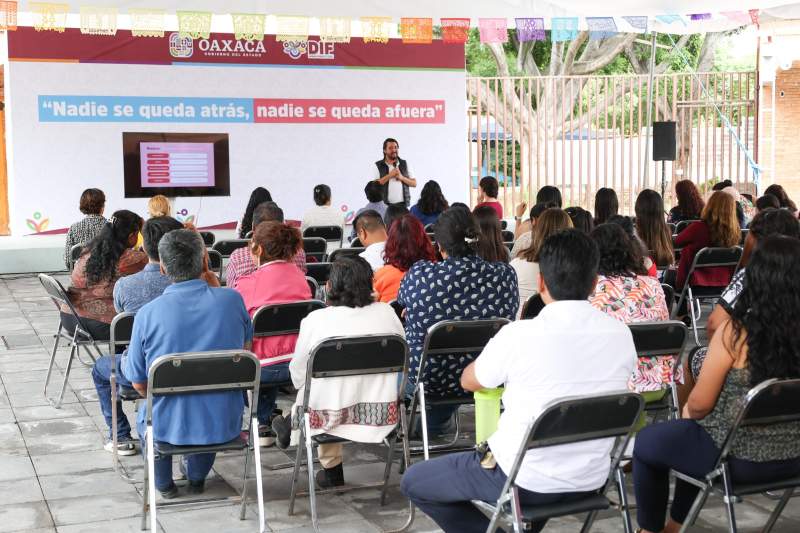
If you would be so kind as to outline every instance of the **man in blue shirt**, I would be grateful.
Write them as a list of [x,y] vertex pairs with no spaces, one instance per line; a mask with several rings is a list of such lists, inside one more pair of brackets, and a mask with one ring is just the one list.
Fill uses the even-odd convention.
[[[122,366],[123,372],[142,396],[146,396],[148,369],[159,356],[173,353],[250,348],[253,332],[251,320],[240,295],[232,289],[209,287],[201,278],[205,255],[203,242],[198,233],[188,230],[176,230],[163,237],[158,248],[162,270],[173,282],[162,295],[138,310],[127,356]],[[240,434],[244,400],[241,392],[218,392],[155,398],[153,405],[153,441],[181,445],[201,445],[228,442]],[[213,465],[215,454],[195,454],[184,458],[189,493],[196,494],[203,491],[205,479]],[[172,479],[172,463],[171,456],[155,460],[155,485],[165,499],[175,497],[178,491]],[[139,409],[137,428],[144,449],[146,408]]]
[[[136,312],[143,306],[159,296],[172,282],[169,278],[161,273],[158,252],[158,244],[165,233],[184,227],[172,217],[158,217],[147,220],[142,229],[144,249],[150,261],[141,272],[118,279],[114,287],[113,292],[115,310],[119,313],[126,312]],[[105,446],[106,451],[113,452],[113,443],[111,434],[112,420],[112,401],[110,377],[111,373],[111,357],[105,356],[96,361],[92,374],[102,413],[109,428],[109,440]],[[136,453],[134,442],[131,436],[131,427],[122,407],[122,402],[118,399],[117,408],[117,433],[118,437],[117,454],[122,455],[132,455]],[[117,382],[119,386],[131,388],[131,384],[120,370],[121,358],[117,357],[115,361],[117,369]]]

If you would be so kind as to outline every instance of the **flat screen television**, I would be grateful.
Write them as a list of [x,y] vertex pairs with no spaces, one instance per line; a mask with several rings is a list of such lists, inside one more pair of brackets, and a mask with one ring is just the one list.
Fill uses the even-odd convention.
[[228,135],[220,133],[179,133],[123,132],[124,184],[126,198],[150,197],[160,194],[170,197],[203,196],[230,196],[229,149]]

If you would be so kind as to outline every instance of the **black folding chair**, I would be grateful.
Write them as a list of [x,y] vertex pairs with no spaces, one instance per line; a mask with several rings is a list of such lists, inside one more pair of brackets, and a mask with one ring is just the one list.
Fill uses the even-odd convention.
[[[245,459],[241,496],[186,501],[162,502],[160,506],[184,505],[197,503],[204,504],[214,501],[241,501],[240,520],[244,520],[247,501],[247,472],[249,461],[249,449],[253,451],[256,473],[257,500],[259,517],[259,532],[265,532],[261,457],[257,434],[258,423],[256,417],[260,376],[260,364],[256,356],[250,352],[238,350],[170,354],[158,357],[152,364],[148,372],[146,425],[145,438],[146,447],[141,528],[146,530],[148,509],[150,513],[150,529],[155,533],[157,528],[154,464],[155,457],[236,451],[244,451]],[[252,391],[249,418],[250,422],[246,440],[240,435],[228,442],[208,445],[175,445],[164,443],[154,443],[153,398],[201,393],[230,391]]]
[[[323,340],[312,349],[308,364],[301,407],[292,416],[303,416],[299,424],[300,438],[305,448],[312,522],[315,531],[319,531],[316,506],[316,493],[313,463],[313,448],[322,444],[330,444],[352,442],[326,433],[311,436],[311,411],[309,404],[313,380],[362,376],[377,376],[383,374],[399,374],[395,411],[390,408],[386,426],[391,423],[393,411],[395,429],[383,440],[388,449],[383,479],[381,483],[348,488],[382,487],[381,505],[385,504],[395,447],[398,440],[403,444],[403,465],[409,465],[409,446],[405,426],[405,412],[403,408],[403,397],[408,371],[408,348],[404,338],[398,335],[368,335],[357,337],[336,337]],[[296,454],[289,507],[289,515],[294,514],[294,505],[298,492],[297,487],[300,467],[303,455],[303,445],[298,445]],[[409,526],[414,516],[413,507],[410,503],[408,520],[405,527]],[[349,489],[340,487],[323,492],[342,492]]]
[[429,446],[426,411],[427,406],[448,405],[474,405],[474,397],[470,395],[450,395],[438,397],[426,397],[424,378],[428,359],[453,355],[471,355],[477,357],[492,337],[510,321],[503,318],[477,320],[447,320],[436,323],[428,329],[420,359],[415,388],[410,404],[408,434],[413,432],[417,406],[420,407],[423,447],[411,450],[416,453],[422,452],[426,461],[431,451],[450,450],[458,441],[460,430],[457,410],[455,416],[455,434],[450,443]]
[[214,233],[209,231],[199,231],[199,235],[200,234],[206,246],[209,247],[214,245],[216,238]]
[[84,250],[85,244],[81,243],[80,244],[76,244],[71,247],[69,254],[69,269],[70,273],[74,268],[75,265],[82,254]]
[[313,278],[322,289],[329,279],[332,265],[330,262],[321,262],[319,263],[306,263],[307,271],[307,277]]
[[671,236],[672,235],[676,235],[677,233],[677,225],[673,223],[667,223],[668,228],[669,228]]
[[690,225],[695,222],[699,222],[699,220],[685,220],[677,223],[675,228],[674,235],[678,235],[685,229]]
[[675,320],[665,321],[643,322],[628,324],[631,332],[638,357],[646,359],[653,356],[673,356],[673,371],[670,377],[668,394],[660,401],[646,404],[646,410],[650,412],[655,411],[667,411],[669,419],[680,419],[679,405],[675,377],[681,367],[682,355],[688,336],[688,329],[683,322]]
[[522,310],[520,319],[531,319],[537,317],[538,315],[545,306],[541,294],[537,294],[531,295],[525,303]]
[[[642,412],[644,401],[640,395],[632,392],[611,394],[605,394],[566,398],[551,403],[542,414],[529,424],[525,438],[521,444],[505,484],[496,503],[492,504],[474,499],[472,504],[491,520],[486,533],[493,533],[499,528],[509,531],[520,532],[530,530],[533,523],[561,516],[588,513],[580,532],[588,532],[598,512],[609,508],[613,505],[606,496],[608,489],[616,482],[621,500],[617,506],[622,516],[625,532],[633,532],[625,489],[625,475],[619,464],[632,432]],[[528,506],[520,504],[518,490],[515,481],[527,452],[547,447],[614,438],[609,474],[605,483],[596,492],[578,500],[547,505]]]
[[744,246],[744,244],[748,234],[749,234],[749,229],[742,229],[741,232],[740,245],[743,246]]
[[249,241],[246,239],[229,239],[217,241],[213,244],[212,249],[220,253],[223,258],[227,258],[237,249],[248,245]]
[[[49,364],[45,379],[43,394],[51,405],[57,409],[61,407],[73,361],[77,356],[80,360],[79,350],[83,348],[93,363],[83,363],[90,367],[98,357],[102,357],[102,353],[95,340],[76,311],[61,283],[49,275],[39,274],[39,280],[59,312],[59,325],[57,330]],[[64,372],[63,382],[57,398],[47,397],[47,390],[52,374],[59,345],[61,338],[69,342],[70,352]],[[77,324],[73,331],[68,331],[64,326],[61,316],[62,312],[72,316]]]
[[350,242],[350,247],[355,248],[364,248],[363,245],[358,237],[356,237],[351,241]]
[[110,383],[111,389],[112,431],[112,441],[113,445],[112,460],[114,469],[125,481],[134,482],[132,478],[125,475],[119,470],[119,457],[117,452],[118,438],[117,426],[118,414],[117,405],[118,399],[125,401],[136,401],[142,398],[135,389],[121,386],[119,391],[117,390],[116,351],[118,347],[129,346],[132,335],[135,313],[125,312],[116,315],[110,324],[109,351],[109,357],[111,361]]
[[711,492],[715,491],[722,494],[726,508],[730,533],[736,533],[737,528],[733,504],[741,502],[744,496],[757,494],[769,491],[781,491],[784,492],[761,532],[768,533],[772,529],[796,488],[800,486],[800,475],[776,481],[752,484],[736,483],[732,480],[728,462],[732,445],[741,429],[746,428],[764,428],[780,424],[800,422],[800,379],[784,380],[772,379],[763,382],[751,389],[745,397],[743,404],[726,437],[719,457],[713,469],[703,478],[696,478],[677,471],[672,471],[676,477],[699,488],[700,490],[680,531],[687,531],[697,518]]
[[311,292],[311,299],[317,299],[319,290],[319,285],[315,279],[309,276],[305,276],[308,285]]
[[512,242],[516,239],[515,238],[514,232],[507,230],[503,229],[505,230],[501,230],[502,237],[504,242]]
[[319,262],[325,262],[327,255],[327,241],[320,237],[311,237],[307,238],[303,237],[303,248],[307,257],[316,259]]
[[670,285],[662,282],[661,286],[664,293],[666,303],[669,314],[671,317],[675,302],[675,293],[674,288]]
[[432,243],[435,243],[436,241],[434,232],[427,232],[426,230],[426,234]]
[[217,275],[222,284],[223,258],[220,252],[214,249],[207,249],[208,256],[209,260],[209,269]]
[[396,299],[389,302],[388,302],[395,312],[395,313],[398,318],[403,324],[405,321],[403,314],[404,308],[399,303]]
[[327,241],[327,242],[336,243],[341,247],[344,235],[342,226],[312,226],[306,228],[303,232],[303,238],[319,237]]
[[249,239],[248,240],[252,238],[254,232],[251,230],[252,231],[248,231],[245,235],[245,239]]
[[679,312],[685,302],[688,306],[695,343],[700,344],[697,330],[702,328],[698,324],[701,317],[702,303],[709,303],[714,304],[720,298],[730,281],[730,277],[724,285],[716,286],[702,286],[692,282],[694,274],[702,269],[716,267],[729,267],[731,271],[731,277],[741,258],[742,248],[736,246],[729,248],[713,248],[709,247],[701,249],[695,256],[679,298],[673,316]]
[[424,231],[429,234],[433,234],[435,231],[435,223],[431,223],[424,226]]
[[335,262],[336,258],[341,257],[353,257],[357,256],[366,249],[362,247],[350,247],[348,248],[339,248],[331,252],[328,259],[330,263]]

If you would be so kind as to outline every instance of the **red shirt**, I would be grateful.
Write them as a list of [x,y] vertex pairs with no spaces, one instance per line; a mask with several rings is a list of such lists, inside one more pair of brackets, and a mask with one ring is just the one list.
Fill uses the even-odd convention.
[[499,219],[502,220],[503,218],[503,207],[501,203],[497,201],[489,201],[487,202],[482,202],[475,206],[475,209],[486,206],[493,208],[496,212]]
[[[711,242],[710,229],[705,221],[698,221],[691,224],[675,238],[675,247],[681,248],[680,259],[676,280],[676,289],[682,289],[687,280],[686,279],[697,252],[706,247],[716,246]],[[729,285],[735,268],[723,267],[710,267],[696,271],[691,282],[696,285],[715,287],[723,287]]]
[[[309,286],[303,273],[295,264],[282,261],[276,261],[262,265],[252,273],[239,278],[235,290],[241,294],[251,319],[257,309],[264,305],[286,303],[311,299],[312,295]],[[290,361],[293,355],[297,338],[297,334],[257,338],[253,338],[253,352],[260,358],[262,367]]]

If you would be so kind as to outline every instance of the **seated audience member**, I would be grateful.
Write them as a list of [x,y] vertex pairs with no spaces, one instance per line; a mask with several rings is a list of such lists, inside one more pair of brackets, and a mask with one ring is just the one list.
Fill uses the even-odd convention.
[[357,211],[353,220],[353,228],[350,237],[351,242],[356,237],[355,224],[361,213],[370,210],[377,211],[383,218],[387,205],[383,201],[383,189],[381,185],[374,180],[370,180],[366,185],[364,190],[368,203]]
[[364,211],[358,218],[355,225],[357,236],[365,250],[358,255],[366,260],[375,272],[384,266],[384,248],[386,243],[387,235],[386,227],[383,220],[377,211]]
[[791,200],[783,187],[778,184],[773,184],[766,188],[764,195],[771,194],[777,197],[781,208],[787,209],[794,214],[797,215],[798,211],[796,204]]
[[408,214],[397,220],[389,230],[384,252],[385,265],[374,273],[374,288],[379,301],[387,303],[396,300],[402,279],[406,272],[418,261],[435,261],[435,254],[433,246],[424,229],[422,224],[414,215]]
[[673,224],[689,220],[699,220],[704,206],[704,202],[696,185],[690,180],[684,179],[678,181],[675,185],[675,195],[678,203],[669,212],[669,222]]
[[729,179],[725,179],[714,184],[712,188],[712,192],[721,191],[724,189],[733,185],[732,181]]
[[[703,370],[683,409],[683,419],[647,426],[637,434],[633,455],[633,472],[639,525],[647,532],[677,532],[686,518],[698,492],[697,488],[679,479],[675,479],[675,490],[667,521],[667,510],[671,469],[701,478],[715,466],[727,433],[736,419],[744,399],[751,388],[769,379],[800,379],[800,340],[797,335],[797,314],[800,310],[800,277],[782,275],[800,270],[800,240],[773,235],[766,238],[754,253],[746,271],[744,289],[734,306],[730,321],[724,324],[711,339]],[[757,426],[740,428],[730,449],[728,462],[732,484],[757,484],[797,476],[800,472],[800,423],[794,422],[762,428]]]
[[610,188],[603,187],[598,190],[595,195],[594,214],[594,225],[599,225],[607,222],[611,216],[618,215],[619,207],[619,202],[615,191]]
[[391,204],[393,205],[388,205],[383,218],[386,229],[390,229],[394,221],[410,213],[408,209],[403,205],[401,204]]
[[433,180],[429,180],[422,188],[418,202],[411,208],[410,213],[420,220],[424,227],[436,222],[441,214],[449,207],[448,203],[444,196],[438,183]]
[[[242,277],[255,271],[258,266],[255,261],[249,247],[243,246],[233,251],[230,255],[226,269],[226,285],[235,289],[238,282]],[[254,209],[252,217],[253,227],[257,227],[260,223],[272,221],[282,223],[284,222],[284,214],[281,208],[277,206],[274,202],[269,201],[261,204]],[[291,260],[304,274],[307,270],[305,252],[301,245]]]
[[150,198],[147,207],[149,218],[162,217],[167,217],[171,216],[171,206],[169,200],[164,196],[159,194]]
[[[276,221],[267,221],[257,225],[249,247],[253,262],[258,264],[258,268],[253,272],[240,278],[235,288],[241,295],[251,318],[259,308],[265,305],[287,303],[312,299],[312,294],[304,274],[291,260],[303,243],[298,230]],[[253,351],[261,361],[261,384],[258,407],[259,436],[262,446],[271,446],[275,441],[269,423],[276,406],[277,388],[268,385],[289,381],[289,363],[294,352],[297,335],[284,335],[253,339]]]
[[90,188],[83,191],[80,197],[79,206],[80,211],[85,215],[83,219],[71,225],[66,236],[64,256],[65,265],[69,268],[71,264],[70,254],[72,247],[78,244],[87,244],[91,241],[100,233],[107,221],[103,216],[105,205],[105,195],[101,189]]
[[499,185],[497,179],[491,176],[486,176],[480,180],[479,184],[478,199],[477,197],[479,203],[476,205],[475,209],[486,206],[494,209],[499,220],[503,220],[503,205],[498,201]]
[[553,202],[558,208],[562,208],[562,197],[560,191],[556,186],[546,185],[541,187],[537,193],[536,200],[536,204]]
[[[560,191],[557,187],[546,185],[539,190],[536,197],[536,201],[531,211],[533,214],[533,209],[540,204],[546,205],[541,210],[552,207],[562,208],[562,199]],[[522,202],[515,207],[515,219],[516,223],[515,232],[515,240],[523,234],[531,231],[533,224],[535,224],[535,219],[532,213],[530,219],[523,222],[522,217],[527,207],[527,202]],[[517,256],[512,250],[512,257]],[[529,246],[529,243],[524,246]]]
[[[538,220],[542,213],[548,209],[555,208],[559,209],[555,203],[551,202],[545,202],[534,205],[531,209],[529,215],[529,220],[517,225],[515,229],[515,238],[514,245],[511,251],[511,255],[512,259],[518,257],[522,250],[526,249],[531,246],[532,236],[532,228],[536,225]],[[515,219],[520,218],[515,216]]]
[[331,188],[323,183],[314,187],[313,195],[316,206],[308,210],[304,215],[301,224],[301,232],[305,231],[308,227],[323,226],[339,226],[344,227],[344,216],[342,212],[331,205]]
[[[252,323],[240,295],[232,289],[210,287],[200,277],[203,271],[204,245],[199,233],[180,228],[170,232],[161,239],[158,249],[162,269],[173,283],[165,289],[162,295],[144,306],[137,312],[130,345],[122,366],[122,372],[142,396],[146,396],[148,371],[154,361],[165,354],[219,350],[249,349],[252,338]],[[202,393],[154,398],[153,413],[154,441],[178,445],[207,445],[227,442],[240,435],[244,402],[243,393],[234,391]],[[190,495],[204,491],[205,478],[213,465],[215,453],[190,455],[183,459]],[[178,490],[172,479],[172,456],[155,459],[155,485],[163,498],[177,497]],[[147,408],[141,407],[136,425],[143,451]]]
[[[598,246],[600,257],[598,272],[598,281],[589,300],[592,306],[626,324],[638,322],[669,320],[669,312],[662,287],[656,278],[648,276],[643,266],[639,248],[629,237],[621,226],[608,222],[597,227],[589,234]],[[661,391],[668,384],[673,373],[674,358],[670,356],[656,356],[646,361],[640,358],[629,382],[629,388],[637,392]],[[682,382],[682,376],[678,375],[678,379]]]
[[[450,454],[412,465],[402,478],[401,491],[446,532],[474,533],[485,532],[490,520],[470,503],[474,499],[495,503],[506,481],[529,424],[540,415],[548,404],[564,397],[616,392],[624,388],[635,365],[636,353],[630,332],[626,326],[592,307],[587,300],[597,280],[598,252],[596,246],[587,235],[572,228],[549,236],[540,249],[541,278],[538,286],[546,305],[536,319],[513,322],[499,331],[476,360],[465,369],[461,377],[461,386],[468,391],[504,386],[503,403],[505,409],[500,418],[497,430],[487,441],[494,461],[488,462],[476,451]],[[608,476],[613,439],[605,439],[527,451],[516,479],[520,504],[527,506],[549,505],[581,498],[603,486]],[[533,531],[541,531],[545,523],[534,523]]]
[[[691,224],[675,237],[675,246],[682,248],[675,286],[676,290],[682,289],[687,280],[688,274],[696,254],[705,247],[730,247],[738,245],[742,236],[736,214],[735,202],[732,196],[722,191],[718,191],[712,194],[703,210],[700,220]],[[710,286],[725,286],[730,282],[733,269],[726,267],[709,267],[695,274],[695,282],[701,285]]]
[[747,223],[746,216],[744,211],[743,202],[742,198],[738,190],[731,186],[723,188],[722,191],[723,192],[730,195],[734,200],[735,211],[737,220],[739,227],[743,229],[747,227]]
[[[371,335],[404,335],[403,327],[391,306],[372,300],[373,273],[368,263],[360,257],[340,257],[333,263],[327,287],[328,307],[310,313],[302,322],[293,358],[289,366],[292,380],[298,391],[291,417],[276,416],[272,423],[279,447],[286,448],[290,443],[290,431],[298,429],[303,422],[300,409],[304,395],[308,361],[314,347],[326,338]],[[311,435],[328,434],[355,441],[380,443],[394,429],[398,414],[394,407],[397,401],[398,375],[381,374],[377,375],[313,379],[309,402],[311,413]],[[318,449],[318,457],[323,469],[315,475],[317,483],[322,489],[343,485],[342,444],[321,444]],[[360,422],[346,419],[341,414],[360,409],[376,414],[367,421]],[[369,403],[362,403],[367,395],[373,396]],[[291,436],[296,440],[300,432],[296,432]]]
[[674,257],[672,239],[672,234],[665,221],[663,200],[660,194],[650,189],[644,189],[638,195],[635,203],[636,227],[636,234],[646,247],[649,256],[658,268],[666,268],[674,263]]
[[[71,285],[67,291],[72,305],[95,340],[107,340],[109,336],[109,326],[115,315],[113,296],[114,285],[119,278],[140,272],[149,261],[146,253],[134,249],[142,224],[142,218],[130,211],[122,210],[115,212],[97,236],[86,246],[71,275]],[[77,324],[73,316],[62,312],[61,319],[66,330],[71,333]]]
[[501,225],[496,212],[493,208],[487,205],[480,207],[476,207],[474,211],[474,215],[478,223],[480,234],[478,242],[477,251],[479,256],[486,261],[494,262],[498,261],[508,263],[510,253],[503,240]]
[[775,196],[771,194],[764,194],[763,196],[759,197],[756,201],[755,205],[758,212],[771,208],[779,209],[781,207],[779,199]]
[[579,230],[588,235],[594,228],[594,223],[593,218],[589,212],[580,207],[573,206],[565,209],[564,210],[572,220],[574,228]]
[[253,219],[255,210],[257,206],[265,202],[272,202],[272,197],[268,190],[262,187],[258,187],[252,191],[242,219],[239,224],[238,231],[238,238],[242,239],[246,238],[248,233],[250,233],[257,224],[255,224]]
[[[513,269],[506,263],[485,261],[476,254],[480,231],[474,216],[465,209],[451,207],[440,218],[435,227],[436,244],[443,258],[441,262],[420,261],[413,265],[402,279],[397,301],[406,311],[405,329],[410,351],[409,395],[416,383],[419,365],[426,333],[431,326],[443,320],[469,320],[499,318],[515,319],[519,305],[517,279]],[[426,394],[436,396],[465,394],[458,381],[463,369],[475,356],[450,356],[432,358],[426,365],[424,378]],[[442,432],[456,411],[455,406],[438,406],[428,411],[428,429],[433,434]]]
[[634,223],[632,217],[618,215],[614,215],[608,219],[608,223],[618,224],[621,227],[631,240],[632,244],[637,248],[638,252],[642,259],[643,267],[649,276],[656,278],[658,277],[658,270],[654,262],[648,255],[648,251],[641,239],[636,235]]
[[519,307],[517,318],[521,317],[524,305],[530,297],[538,293],[540,271],[538,261],[538,255],[542,245],[548,237],[564,229],[568,229],[573,227],[571,219],[564,211],[558,208],[551,208],[544,211],[538,219],[537,224],[533,227],[531,243],[529,247],[521,251],[519,255],[512,260],[510,264],[516,273],[519,291]]
[[[161,272],[158,251],[158,244],[165,233],[184,227],[181,223],[170,217],[156,217],[148,220],[142,229],[144,248],[149,261],[140,272],[121,278],[115,283],[113,290],[114,307],[117,313],[136,312],[143,306],[158,297],[173,282]],[[92,376],[100,405],[101,411],[109,428],[109,440],[104,447],[109,452],[113,451],[112,429],[111,358],[105,355],[96,361],[92,371]],[[135,445],[131,435],[131,427],[122,407],[122,401],[118,399],[117,406],[117,429],[118,441],[117,452],[121,455],[135,455]],[[115,357],[117,386],[132,388],[131,384],[120,370],[121,366],[121,358]]]
[[[707,338],[713,338],[714,333],[724,324],[729,321],[738,298],[744,288],[746,267],[752,254],[764,239],[773,235],[782,235],[800,240],[800,222],[789,211],[784,209],[768,208],[758,213],[751,223],[740,263],[740,269],[733,277],[730,283],[723,293],[709,316],[707,324]],[[687,362],[691,372],[690,377],[697,378],[707,353],[707,348],[703,347],[691,353],[691,358]]]

